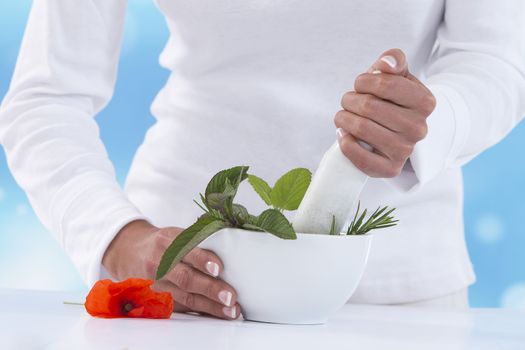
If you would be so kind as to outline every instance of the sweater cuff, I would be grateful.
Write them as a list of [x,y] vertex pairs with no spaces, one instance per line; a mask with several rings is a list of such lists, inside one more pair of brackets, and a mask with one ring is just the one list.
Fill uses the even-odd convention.
[[410,171],[404,171],[397,178],[389,179],[392,185],[402,191],[415,190],[429,182],[446,169],[454,164],[467,139],[470,130],[469,111],[462,97],[454,90],[438,84],[428,84],[427,86],[436,98],[436,107],[427,119],[428,131],[427,136],[415,145],[414,150],[409,159],[411,167]]
[[147,220],[128,199],[116,181],[112,181],[102,174],[90,173],[68,183],[66,192],[78,186],[82,187],[63,209],[59,227],[63,238],[61,242],[89,289],[98,280],[109,276],[102,268],[102,258],[107,248],[113,239],[124,226],[135,220]]

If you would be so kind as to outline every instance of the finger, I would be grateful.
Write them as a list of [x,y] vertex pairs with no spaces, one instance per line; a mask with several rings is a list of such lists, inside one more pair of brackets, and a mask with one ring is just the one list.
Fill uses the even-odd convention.
[[406,56],[402,50],[395,48],[386,51],[377,59],[367,71],[369,73],[376,71],[402,76],[407,76],[408,72],[408,64]]
[[[198,269],[215,277],[218,277],[223,268],[222,262],[213,252],[197,248],[195,248],[182,259],[184,261]],[[164,228],[157,231],[155,238],[156,246],[161,252],[165,251],[177,236],[183,230],[179,228]],[[153,261],[150,269],[156,269],[155,263]]]
[[190,312],[193,310],[191,310],[185,306],[179,303],[174,300],[173,307],[173,312],[184,313]]
[[[158,280],[151,286],[152,290],[160,292],[172,292],[166,287],[171,283],[164,280]],[[173,305],[173,311],[183,313],[192,311],[190,309],[174,300]],[[173,299],[173,294],[172,297]]]
[[171,282],[179,288],[189,293],[198,294],[229,307],[236,304],[237,297],[235,290],[224,281],[209,276],[183,263],[178,263],[174,269],[167,274],[166,279]]
[[[223,268],[222,262],[213,252],[197,248],[195,248],[183,258],[183,260],[198,269],[215,277],[217,277]],[[157,248],[161,251],[165,251],[177,236],[183,230],[179,228],[162,228],[156,234],[155,239]]]
[[223,264],[219,257],[209,250],[205,250],[200,248],[195,248],[183,258],[183,262],[188,264],[203,272],[215,277],[218,277],[220,273],[223,269]]
[[352,135],[356,138],[372,145],[374,149],[395,163],[404,163],[412,151],[413,146],[399,135],[369,119],[347,111],[343,111],[336,115],[335,122],[336,126],[344,130]]
[[352,134],[348,133],[338,138],[339,146],[344,155],[359,169],[366,174],[372,177],[385,177],[390,178],[399,175],[400,171],[400,167],[395,166],[390,160],[374,152],[369,152],[359,144],[357,139]]
[[355,81],[354,88],[356,92],[364,94],[371,94],[378,97],[392,102],[404,107],[414,109],[422,112],[426,115],[430,114],[434,108],[435,102],[433,95],[427,88],[411,80],[398,76],[387,74],[371,74],[365,73],[358,76]]
[[394,132],[399,133],[409,142],[417,142],[423,139],[427,133],[427,127],[426,122],[422,116],[413,110],[406,108],[382,99],[370,94],[365,94],[357,93],[352,91],[344,94],[340,105],[345,109],[336,113],[336,120],[339,113],[344,115],[343,111],[348,111],[367,118]]
[[230,307],[225,306],[201,295],[190,293],[167,281],[162,281],[161,286],[162,290],[167,291],[171,293],[175,303],[182,305],[182,310],[187,310],[207,314],[223,319],[235,319],[239,317],[240,313],[240,306],[236,304]]

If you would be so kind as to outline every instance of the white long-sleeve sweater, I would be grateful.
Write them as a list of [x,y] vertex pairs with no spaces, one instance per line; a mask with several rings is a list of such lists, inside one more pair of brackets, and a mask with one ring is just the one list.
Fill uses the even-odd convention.
[[[152,111],[157,120],[138,150],[123,192],[118,184],[93,117],[110,101],[116,79],[126,0],[34,0],[12,83],[0,109],[0,137],[13,175],[25,191],[42,223],[57,237],[89,286],[101,276],[101,256],[117,232],[127,223],[140,217],[160,226],[188,226],[201,212],[192,202],[216,171],[235,165],[250,165],[252,172],[272,182],[292,167],[306,167],[314,171],[325,151],[335,139],[333,120],[343,94],[353,89],[354,78],[369,67],[383,51],[397,46],[407,54],[411,72],[419,77],[435,94],[438,106],[429,118],[429,135],[417,145],[408,166],[398,178],[369,180],[360,200],[363,206],[374,208],[379,204],[397,207],[400,226],[376,234],[368,266],[353,301],[381,303],[412,301],[443,295],[473,283],[474,277],[463,238],[461,165],[503,138],[525,114],[525,3],[520,0],[449,0],[299,1],[251,0],[211,1],[157,0],[157,5],[166,18],[171,35],[159,60],[172,74],[153,103]],[[261,200],[248,188],[240,190],[238,200],[256,213],[264,208]]]

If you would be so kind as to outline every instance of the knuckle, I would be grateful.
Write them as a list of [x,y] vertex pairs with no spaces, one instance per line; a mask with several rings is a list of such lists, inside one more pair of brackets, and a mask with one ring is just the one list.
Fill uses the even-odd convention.
[[157,231],[157,237],[169,238],[173,238],[172,230],[168,228],[162,228]]
[[344,138],[339,142],[339,146],[342,152],[345,156],[346,158],[350,159],[351,152],[349,152],[349,146],[347,142],[346,138]]
[[364,115],[371,115],[374,113],[375,109],[375,101],[374,97],[370,95],[367,95],[362,97],[360,105],[360,113]]
[[349,104],[349,103],[353,97],[354,93],[351,91],[344,93],[341,99],[341,103],[340,101],[341,107],[346,108]]
[[409,124],[407,125],[408,129],[408,137],[409,137],[411,141],[419,141],[425,138],[428,132],[428,128],[425,122],[421,123],[415,123]]
[[362,90],[362,89],[366,83],[367,79],[367,77],[365,73],[361,73],[363,74],[358,75],[355,80],[354,85],[355,90],[358,91]]
[[417,141],[421,140],[425,138],[428,132],[428,128],[425,122],[420,124],[416,124],[414,127],[414,136]]
[[203,292],[205,294],[204,295],[211,299],[217,298],[216,297],[218,293],[217,282],[215,281],[210,280],[205,284]]
[[157,247],[162,248],[166,248],[171,242],[174,238],[173,232],[169,229],[167,228],[163,228],[159,230],[155,236],[155,243]]
[[182,268],[179,264],[179,268],[176,268],[173,277],[173,282],[181,289],[186,290],[190,287],[191,277],[192,277],[189,269],[187,268]]
[[410,143],[401,143],[398,147],[398,155],[397,159],[404,160],[410,156],[412,154],[414,145]]
[[422,102],[422,108],[426,115],[427,116],[431,114],[434,110],[436,106],[436,100],[433,94],[430,93],[426,95]]
[[182,300],[181,299],[182,304],[190,309],[194,309],[195,307],[195,297],[193,294],[189,293],[184,293],[181,298]]
[[364,118],[358,117],[354,117],[356,118],[352,118],[353,120],[352,124],[353,134],[359,138],[363,138],[369,135],[369,126],[368,121]]
[[155,275],[155,274],[157,267],[157,261],[156,261],[152,258],[147,258],[145,261],[145,265],[148,275]]
[[199,266],[203,265],[209,260],[208,255],[205,251],[199,248],[195,248],[194,247],[193,252],[195,263],[199,265]]
[[428,132],[428,127],[425,122],[424,124],[423,124],[419,127],[418,134],[418,139],[421,140],[425,138],[427,136]]
[[401,172],[402,166],[399,165],[399,162],[394,162],[388,167],[384,170],[384,177],[389,178],[397,177]]
[[375,90],[377,94],[383,96],[389,91],[393,89],[393,81],[390,79],[384,74],[380,74],[377,79]]
[[335,114],[334,118],[334,122],[338,127],[342,125],[343,120],[346,118],[348,112],[347,112],[344,110],[340,110]]

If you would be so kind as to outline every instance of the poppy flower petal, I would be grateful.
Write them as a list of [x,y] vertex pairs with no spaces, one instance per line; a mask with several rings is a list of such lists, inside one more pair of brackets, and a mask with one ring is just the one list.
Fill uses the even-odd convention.
[[150,288],[154,281],[135,278],[130,278],[121,282],[114,282],[108,279],[97,281],[86,298],[85,306],[87,311],[90,315],[106,318],[129,317],[162,318],[169,318],[173,310],[173,300],[170,292],[156,292]]
[[142,317],[146,317],[148,316],[144,315],[144,306],[142,306],[133,309],[127,313],[127,317],[134,317],[138,318]]
[[87,311],[93,316],[105,315],[110,313],[109,302],[111,298],[111,294],[109,292],[108,287],[113,281],[106,279],[97,281],[92,288],[86,298],[85,305]]

